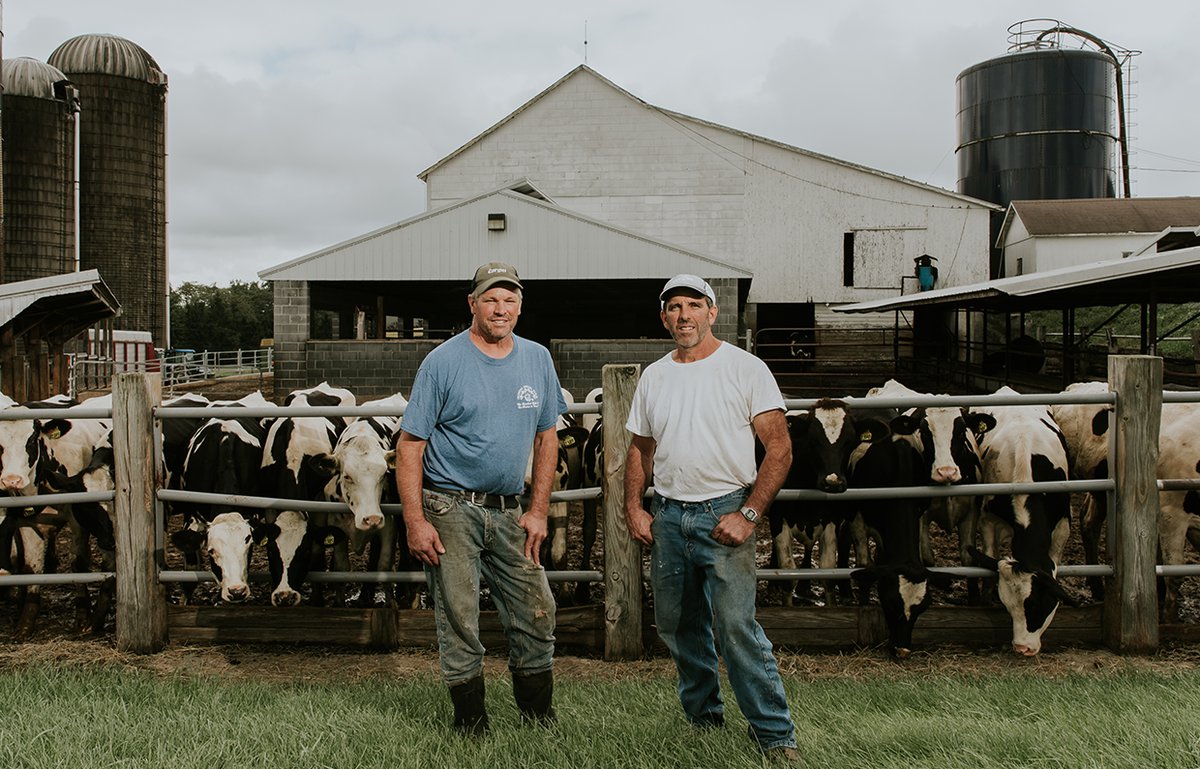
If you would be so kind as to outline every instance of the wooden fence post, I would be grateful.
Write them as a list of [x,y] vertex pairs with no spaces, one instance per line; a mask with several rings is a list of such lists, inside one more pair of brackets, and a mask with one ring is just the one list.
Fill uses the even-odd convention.
[[161,650],[167,643],[166,600],[164,587],[158,580],[158,557],[155,530],[155,456],[153,410],[161,401],[161,374],[124,373],[115,376],[113,388],[113,433],[115,497],[114,504],[114,529],[116,545],[116,641],[119,649],[136,653],[153,653]]
[[1161,358],[1150,356],[1110,356],[1108,360],[1109,387],[1116,395],[1114,458],[1112,466],[1116,486],[1109,503],[1107,539],[1114,575],[1107,583],[1104,616],[1104,637],[1106,645],[1118,653],[1147,653],[1157,650],[1159,639],[1157,585],[1155,569],[1158,537],[1159,498],[1157,488],[1158,437],[1161,418],[1163,369]]
[[630,441],[625,427],[640,372],[640,365],[608,365],[602,367],[603,398],[600,412],[604,427],[604,475],[603,479],[605,578],[605,660],[638,659],[643,655],[642,629],[642,545],[630,537],[624,512],[624,470],[626,455]]

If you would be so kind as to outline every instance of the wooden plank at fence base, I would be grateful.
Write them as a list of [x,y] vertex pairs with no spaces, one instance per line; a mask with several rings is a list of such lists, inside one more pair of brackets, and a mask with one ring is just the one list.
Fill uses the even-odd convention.
[[[225,606],[173,606],[168,609],[168,624],[172,640],[193,643],[300,643],[359,646],[382,650],[405,647],[436,648],[437,640],[432,610],[402,610],[383,608],[330,608],[306,606],[283,608],[267,606]],[[598,605],[559,608],[557,612],[556,644],[600,652],[603,642],[603,607]],[[503,650],[507,644],[497,611],[483,611],[480,616],[481,640],[491,650]]]

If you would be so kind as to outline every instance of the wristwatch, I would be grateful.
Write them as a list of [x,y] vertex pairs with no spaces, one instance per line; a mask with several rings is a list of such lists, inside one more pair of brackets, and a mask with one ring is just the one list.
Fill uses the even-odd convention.
[[759,512],[753,508],[748,506],[743,506],[739,511],[746,520],[752,524],[757,522],[760,516]]

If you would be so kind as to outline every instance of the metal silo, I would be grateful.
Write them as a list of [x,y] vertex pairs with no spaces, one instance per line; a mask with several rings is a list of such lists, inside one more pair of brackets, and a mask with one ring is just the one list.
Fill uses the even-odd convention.
[[75,37],[60,45],[47,61],[65,73],[78,88],[80,101],[79,134],[79,269],[97,269],[122,306],[121,329],[151,331],[156,345],[166,345],[168,281],[166,242],[165,134],[167,78],[152,57],[139,46],[118,36],[94,34]]
[[1096,51],[1048,49],[1023,51],[995,58],[964,70],[957,78],[958,123],[958,191],[1005,206],[1013,200],[1113,197],[1116,189],[1115,154],[1118,138],[1115,124],[1114,63],[1109,57]]
[[3,85],[3,184],[6,207],[3,225],[5,246],[0,266],[0,282],[8,283],[69,273],[76,271],[74,178],[75,164],[75,114],[77,107],[74,87],[61,71],[35,59],[22,57],[3,61],[0,65],[0,81]]

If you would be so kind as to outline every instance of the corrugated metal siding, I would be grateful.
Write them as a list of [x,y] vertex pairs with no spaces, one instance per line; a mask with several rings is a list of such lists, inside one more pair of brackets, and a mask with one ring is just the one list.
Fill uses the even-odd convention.
[[[748,271],[631,233],[514,192],[502,191],[430,213],[259,273],[263,279],[321,281],[467,280],[479,264],[489,261],[504,261],[515,265],[523,276],[540,279],[605,279],[666,277],[679,272],[696,272],[711,278],[749,278]],[[504,232],[487,231],[487,214],[504,213],[508,222]]]
[[4,97],[21,96],[52,100],[56,98],[54,84],[68,79],[61,71],[50,65],[29,57],[19,57],[4,60],[0,69],[0,78],[3,84]]
[[167,80],[166,76],[150,54],[133,42],[117,36],[105,34],[88,34],[75,37],[61,44],[47,59],[51,64],[64,72],[75,74],[88,73],[130,78],[165,87]]

